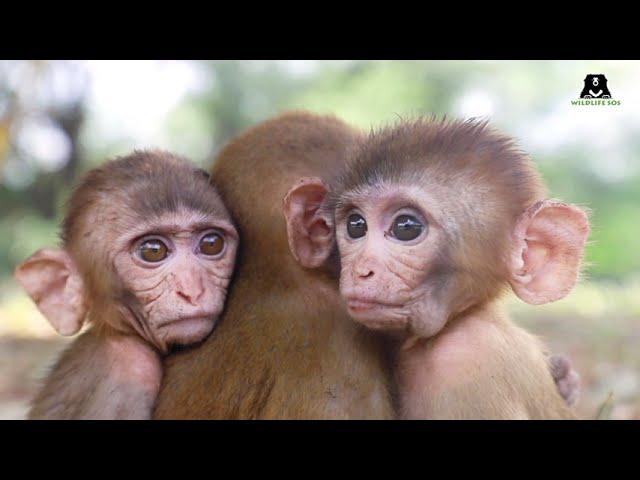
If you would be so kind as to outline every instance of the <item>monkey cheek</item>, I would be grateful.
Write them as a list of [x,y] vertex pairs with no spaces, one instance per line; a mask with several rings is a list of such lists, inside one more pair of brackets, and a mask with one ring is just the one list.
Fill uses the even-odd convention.
[[444,322],[432,322],[423,320],[418,322],[411,322],[411,332],[417,336],[421,338],[430,338],[434,336],[441,331],[444,326]]
[[429,338],[434,336],[440,332],[444,327],[448,319],[447,313],[430,302],[426,304],[420,304],[416,313],[412,315],[409,322],[411,332],[421,338]]

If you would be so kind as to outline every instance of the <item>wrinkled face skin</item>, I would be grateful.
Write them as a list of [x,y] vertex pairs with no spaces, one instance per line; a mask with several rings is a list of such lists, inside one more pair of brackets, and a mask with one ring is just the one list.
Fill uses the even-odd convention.
[[390,331],[402,331],[424,337],[429,337],[437,333],[446,323],[451,302],[446,301],[454,277],[451,269],[445,268],[447,238],[443,226],[446,221],[437,201],[419,187],[380,185],[344,194],[342,205],[335,212],[336,235],[341,258],[340,292],[353,319],[369,328]]
[[223,309],[228,286],[232,275],[238,241],[238,235],[230,220],[191,211],[182,210],[139,224],[117,238],[113,245],[112,256],[114,268],[124,287],[122,303],[123,315],[138,334],[165,353],[172,344],[185,345],[203,340],[211,331]]

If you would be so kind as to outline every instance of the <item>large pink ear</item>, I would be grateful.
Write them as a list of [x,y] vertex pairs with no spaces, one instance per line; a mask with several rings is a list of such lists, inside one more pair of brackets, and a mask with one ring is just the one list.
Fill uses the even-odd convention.
[[81,277],[72,259],[66,251],[58,249],[45,248],[38,251],[17,267],[14,273],[16,279],[23,286],[38,308],[54,328],[62,335],[74,335],[81,327],[87,313],[87,309],[84,298],[84,285]]
[[310,177],[304,177],[295,186],[290,189],[284,199],[283,208],[286,220],[288,239],[291,252],[298,262],[305,267],[312,268],[321,266],[331,254],[335,239],[332,219],[321,208],[329,189],[320,178]]
[[514,233],[515,246],[511,258],[511,285],[515,293],[524,301],[531,304],[541,304],[561,299],[569,293],[577,281],[585,245],[590,229],[586,213],[576,206],[551,200],[539,201],[524,212],[518,221]]

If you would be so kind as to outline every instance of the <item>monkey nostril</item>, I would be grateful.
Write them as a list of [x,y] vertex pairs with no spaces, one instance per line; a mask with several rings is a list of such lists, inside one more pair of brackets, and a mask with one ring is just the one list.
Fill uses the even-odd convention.
[[177,291],[178,296],[179,296],[189,303],[193,305],[195,305],[199,299],[202,295],[202,289],[198,292],[187,292],[180,290]]
[[359,273],[359,277],[362,278],[369,278],[374,276],[374,271],[369,269],[365,269],[367,270],[361,271]]
[[179,296],[188,302],[191,303],[191,296],[186,293],[182,292],[183,291],[179,291],[177,292],[178,296]]

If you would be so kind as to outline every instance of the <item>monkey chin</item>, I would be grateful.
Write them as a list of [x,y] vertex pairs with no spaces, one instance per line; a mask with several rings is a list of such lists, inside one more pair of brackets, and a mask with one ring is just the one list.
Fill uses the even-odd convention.
[[184,346],[200,342],[206,338],[212,331],[217,322],[217,315],[208,315],[210,316],[193,317],[176,319],[165,323],[158,328],[158,336],[163,339],[167,345],[173,345]]
[[353,299],[347,301],[347,310],[353,320],[369,329],[394,334],[407,334],[423,338],[429,338],[440,332],[446,323],[447,317],[439,312],[427,312],[420,310],[421,315],[418,315],[406,305],[396,305]]

